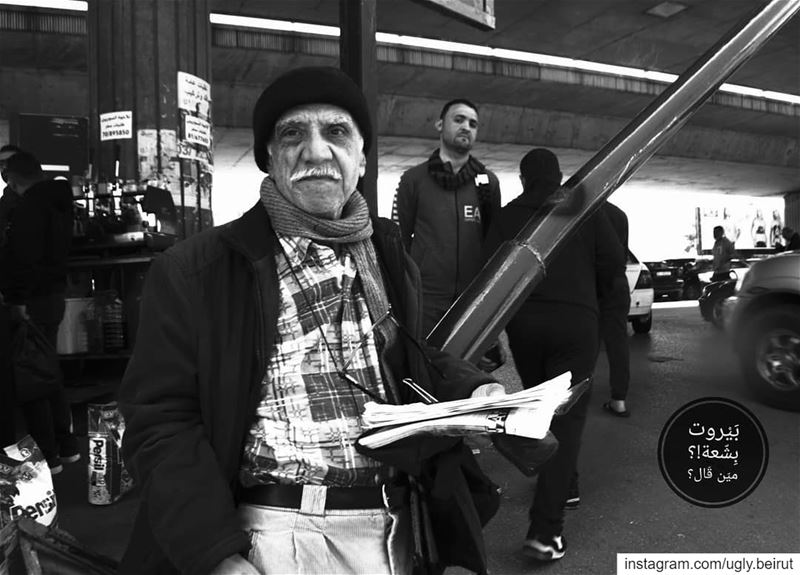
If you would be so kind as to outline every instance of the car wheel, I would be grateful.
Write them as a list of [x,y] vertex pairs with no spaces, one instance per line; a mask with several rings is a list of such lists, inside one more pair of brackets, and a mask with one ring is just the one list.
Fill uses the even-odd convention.
[[749,386],[764,402],[777,407],[800,412],[800,306],[792,305],[767,310],[749,325],[749,331],[741,361],[745,378]]
[[645,316],[640,316],[634,317],[631,321],[634,332],[638,334],[644,334],[649,332],[651,328],[652,324],[652,311]]
[[697,300],[701,294],[701,290],[699,286],[693,284],[684,288],[683,295],[684,299],[689,300]]
[[724,304],[727,298],[721,297],[714,301],[711,311],[710,318],[711,323],[718,329],[724,329],[724,325],[723,310]]

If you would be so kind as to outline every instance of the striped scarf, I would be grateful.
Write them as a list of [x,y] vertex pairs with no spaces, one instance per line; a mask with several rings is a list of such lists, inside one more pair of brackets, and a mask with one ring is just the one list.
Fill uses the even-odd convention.
[[[289,201],[277,190],[274,180],[266,176],[262,182],[260,190],[261,201],[269,216],[275,231],[283,235],[306,237],[314,241],[329,244],[341,244],[353,257],[363,289],[368,309],[374,322],[384,316],[390,308],[384,283],[371,237],[373,230],[367,203],[358,190],[354,191],[345,205],[339,219],[326,219],[307,213]],[[383,346],[390,346],[397,340],[397,328],[392,321],[384,321],[377,328],[378,342],[382,340]],[[398,396],[395,381],[385,381],[388,391],[396,400]]]

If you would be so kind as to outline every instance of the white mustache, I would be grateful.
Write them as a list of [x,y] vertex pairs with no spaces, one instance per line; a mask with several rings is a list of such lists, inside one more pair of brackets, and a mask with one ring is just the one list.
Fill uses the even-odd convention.
[[332,166],[319,166],[301,170],[292,174],[290,178],[291,183],[296,183],[296,182],[306,178],[317,178],[321,177],[326,178],[330,178],[336,180],[341,180],[341,175],[338,169]]

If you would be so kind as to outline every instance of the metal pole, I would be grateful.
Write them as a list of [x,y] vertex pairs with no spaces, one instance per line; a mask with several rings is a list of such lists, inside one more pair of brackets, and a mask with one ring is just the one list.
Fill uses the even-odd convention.
[[567,181],[551,203],[532,218],[513,240],[502,245],[427,337],[431,344],[470,361],[476,361],[502,330],[527,296],[544,277],[547,265],[576,227],[592,215],[617,187],[623,183],[673,135],[729,76],[758,50],[778,29],[800,10],[800,0],[773,0],[729,32]]

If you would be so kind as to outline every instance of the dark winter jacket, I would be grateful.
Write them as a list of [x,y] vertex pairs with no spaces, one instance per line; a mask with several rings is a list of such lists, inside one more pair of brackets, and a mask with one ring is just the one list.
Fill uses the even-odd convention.
[[500,208],[500,190],[497,176],[471,157],[471,162],[480,167],[479,176],[469,178],[455,189],[444,189],[432,176],[429,169],[429,160],[408,170],[402,175],[397,191],[397,215],[405,247],[419,268],[423,287],[426,322],[429,328],[439,319],[472,280],[482,267],[481,252],[488,224]]
[[[598,211],[594,216],[581,225],[567,241],[545,269],[545,277],[528,296],[524,305],[541,305],[551,303],[565,303],[582,307],[598,313],[598,293],[606,293],[613,288],[614,278],[624,272],[625,260],[621,244],[603,211]],[[526,191],[501,209],[499,216],[490,228],[484,252],[487,258],[504,242],[514,238],[541,206],[543,196]]]
[[[258,402],[261,382],[274,341],[279,307],[278,284],[274,255],[278,240],[260,203],[235,221],[185,240],[153,261],[143,294],[141,319],[136,346],[120,388],[119,401],[126,423],[122,454],[141,490],[141,505],[122,567],[122,573],[206,573],[227,556],[249,549],[249,536],[239,528],[234,497],[245,437]],[[417,348],[398,337],[398,346],[380,350],[382,370],[393,373],[396,381],[410,376],[441,400],[467,397],[477,386],[492,380],[468,363],[430,348],[431,361],[445,374],[443,378],[433,373]],[[418,272],[403,250],[397,226],[385,220],[375,220],[373,236],[394,313],[412,333],[420,335],[420,301]],[[259,276],[272,278],[268,285],[260,285]],[[410,399],[405,389],[402,402]]]
[[[618,272],[611,290],[607,293],[602,294],[599,303],[601,311],[607,311],[611,313],[623,313],[627,316],[631,299],[631,290],[624,265]],[[599,210],[605,214],[621,245],[627,261],[629,230],[628,218],[624,211],[606,200]]]
[[32,297],[54,294],[64,291],[66,284],[66,265],[73,232],[73,200],[70,185],[65,180],[45,180],[31,186],[22,196],[11,213],[7,230],[7,237],[0,256],[0,288],[8,304],[23,305]]

